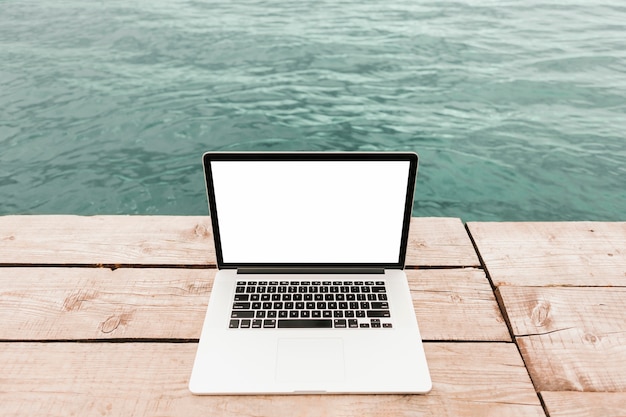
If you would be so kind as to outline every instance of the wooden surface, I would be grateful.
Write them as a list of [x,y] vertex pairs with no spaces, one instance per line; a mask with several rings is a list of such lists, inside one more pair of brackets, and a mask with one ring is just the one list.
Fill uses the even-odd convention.
[[549,413],[550,417],[622,417],[626,416],[626,393],[622,392],[613,393],[597,392],[542,392],[541,395]]
[[479,252],[495,285],[546,286],[626,286],[626,222],[603,223],[599,222],[563,222],[561,223],[468,223],[468,228],[475,241]]
[[469,223],[468,228],[493,285],[502,311],[527,366],[535,387],[542,397],[546,410],[550,416],[626,416],[626,223],[572,222],[568,223]]
[[580,288],[500,287],[499,292],[504,304],[514,334],[537,390],[544,391],[626,391],[626,288]]
[[543,411],[515,346],[507,343],[426,343],[425,349],[434,384],[433,389],[428,395],[230,396],[194,396],[189,393],[187,384],[196,349],[196,343],[6,343],[0,351],[0,363],[5,364],[0,382],[0,402],[3,416],[30,416],[34,415],[65,416],[139,415],[154,416],[176,415],[181,416],[384,416],[396,415],[405,416],[544,416]]
[[273,396],[195,397],[188,392],[187,384],[214,276],[215,257],[208,217],[130,216],[0,216],[0,364],[0,415],[207,415],[366,415],[449,416],[481,415],[626,416],[626,223],[470,223],[466,229],[459,219],[413,219],[409,239],[407,274],[435,389],[425,396]]
[[[62,215],[48,216],[0,216],[0,265],[109,265],[132,266],[138,265],[195,266],[215,266],[216,262],[210,220],[209,216],[95,216],[91,217]],[[481,266],[478,258],[460,220],[452,218],[414,218],[411,223],[407,256],[407,266]]]

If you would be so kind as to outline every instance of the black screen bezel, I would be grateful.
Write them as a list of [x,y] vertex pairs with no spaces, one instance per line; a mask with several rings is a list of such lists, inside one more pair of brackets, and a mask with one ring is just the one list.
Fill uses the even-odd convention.
[[[206,190],[213,232],[217,265],[219,269],[250,268],[276,268],[309,269],[321,268],[338,270],[347,268],[404,269],[408,238],[418,164],[418,155],[413,152],[277,152],[206,152],[203,157]],[[213,185],[211,166],[211,161],[406,161],[410,162],[403,222],[399,256],[397,262],[389,263],[224,263],[222,253],[219,229],[219,217]]]

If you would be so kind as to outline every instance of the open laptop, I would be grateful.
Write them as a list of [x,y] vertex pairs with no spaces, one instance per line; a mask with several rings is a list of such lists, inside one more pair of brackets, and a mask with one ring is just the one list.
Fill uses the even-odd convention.
[[404,267],[418,158],[415,153],[236,153],[209,152],[202,156],[218,266],[188,388],[195,394],[403,393],[427,393],[432,387]]

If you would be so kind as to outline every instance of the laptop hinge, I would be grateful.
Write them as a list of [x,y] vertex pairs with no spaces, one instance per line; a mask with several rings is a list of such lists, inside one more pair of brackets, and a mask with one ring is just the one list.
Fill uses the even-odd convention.
[[357,267],[353,268],[349,267],[343,268],[340,267],[336,268],[331,267],[327,268],[319,267],[244,267],[236,269],[238,274],[384,274],[384,268],[359,268]]

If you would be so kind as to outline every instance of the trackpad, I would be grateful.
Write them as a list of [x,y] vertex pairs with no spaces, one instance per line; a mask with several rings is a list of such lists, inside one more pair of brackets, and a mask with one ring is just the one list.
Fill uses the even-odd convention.
[[345,380],[344,357],[343,340],[339,338],[286,338],[278,340],[276,378],[277,382],[318,382],[341,381]]

